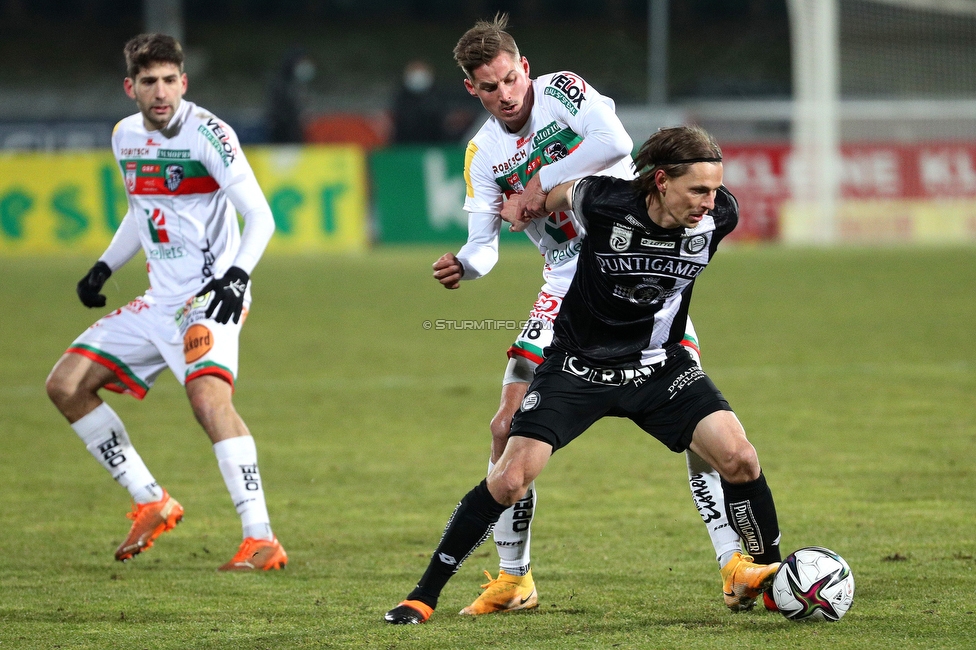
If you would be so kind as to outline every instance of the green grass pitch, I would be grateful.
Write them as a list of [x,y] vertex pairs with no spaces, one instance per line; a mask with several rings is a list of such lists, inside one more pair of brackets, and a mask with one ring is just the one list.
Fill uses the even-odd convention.
[[[448,248],[385,249],[358,256],[267,258],[254,273],[254,308],[244,330],[236,405],[256,437],[273,526],[291,556],[286,572],[231,576],[214,571],[236,550],[241,529],[210,448],[173,376],[165,373],[144,402],[108,395],[154,475],[187,509],[182,524],[128,564],[115,563],[112,553],[127,529],[128,497],[93,460],[44,395],[44,377],[67,345],[101,313],[79,304],[73,288],[92,259],[0,259],[0,303],[4,307],[0,357],[0,648],[954,648],[968,645],[976,622],[976,335],[976,257],[972,248],[814,250],[726,246],[699,280],[692,309],[707,370],[731,402],[757,448],[778,505],[785,551],[812,544],[828,546],[848,559],[856,578],[855,606],[838,624],[795,624],[763,610],[734,615],[723,608],[719,575],[706,534],[689,496],[683,459],[623,420],[604,420],[555,457],[537,482],[540,497],[531,553],[541,601],[537,611],[471,619],[455,613],[478,594],[483,569],[498,570],[493,544],[482,545],[449,584],[427,626],[387,627],[381,617],[415,585],[456,501],[485,475],[488,452],[488,422],[497,405],[506,350],[516,331],[424,329],[424,321],[522,320],[540,285],[540,258],[528,247],[504,248],[499,266],[485,279],[445,292],[430,277],[430,263]],[[106,285],[110,306],[123,304],[146,286],[142,264],[135,260]]]

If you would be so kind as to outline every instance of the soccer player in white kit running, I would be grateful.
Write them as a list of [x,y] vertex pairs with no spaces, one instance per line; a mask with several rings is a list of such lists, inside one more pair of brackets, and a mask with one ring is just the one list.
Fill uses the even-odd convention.
[[[225,571],[279,570],[287,564],[287,555],[271,530],[253,437],[231,403],[238,362],[238,339],[250,302],[249,277],[274,232],[273,215],[232,129],[206,110],[182,98],[187,89],[182,48],[171,36],[145,33],[130,40],[124,48],[127,68],[124,89],[140,111],[117,124],[111,142],[124,179],[130,207],[109,246],[76,288],[80,299],[87,307],[104,307],[107,298],[99,293],[106,279],[143,248],[151,286],[145,294],[97,321],[71,344],[47,378],[47,394],[100,464],[129,492],[134,503],[131,530],[114,555],[122,562],[151,547],[156,539],[181,521],[185,509],[159,485],[132,444],[120,417],[97,394],[102,388],[142,398],[167,366],[185,387],[192,410],[212,442],[220,470],[242,522],[244,539],[234,557],[218,569]],[[236,213],[241,213],[245,223],[242,235]]]
[[[530,79],[528,61],[520,55],[515,41],[505,30],[508,16],[500,15],[491,22],[480,21],[460,38],[453,55],[466,75],[464,83],[469,93],[479,98],[491,117],[468,145],[464,168],[467,192],[464,208],[469,214],[468,241],[456,255],[447,253],[433,264],[434,276],[447,289],[457,289],[461,280],[474,280],[488,273],[497,261],[502,206],[506,197],[516,197],[524,214],[542,215],[547,192],[554,186],[592,173],[629,179],[635,178],[631,155],[632,141],[615,114],[613,100],[602,95],[575,73],[561,72]],[[500,405],[490,424],[492,438],[489,474],[506,447],[512,419],[552,337],[552,324],[574,275],[584,230],[572,212],[559,212],[526,223],[525,232],[544,257],[543,286],[526,325],[509,351]],[[460,613],[474,615],[537,607],[537,593],[530,565],[530,532],[538,496],[533,482],[522,499],[503,513],[493,530],[500,561],[499,577],[485,584],[483,593]],[[728,523],[719,473],[690,450],[686,455],[692,496],[709,533],[723,576],[737,563],[741,546],[737,533]],[[688,318],[683,343],[698,361],[699,351],[693,326]]]

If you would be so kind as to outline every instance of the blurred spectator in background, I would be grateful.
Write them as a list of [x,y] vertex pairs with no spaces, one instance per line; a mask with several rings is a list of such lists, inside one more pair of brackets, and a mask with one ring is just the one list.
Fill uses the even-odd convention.
[[458,88],[458,93],[450,93],[436,86],[433,68],[424,60],[412,60],[406,66],[403,73],[402,84],[393,104],[393,140],[397,143],[441,143],[462,141],[477,115],[477,106],[472,104],[469,97]]
[[314,78],[316,71],[315,65],[302,48],[294,47],[285,53],[272,80],[268,96],[267,112],[268,140],[272,143],[300,143],[304,141],[304,108],[306,103],[308,83]]

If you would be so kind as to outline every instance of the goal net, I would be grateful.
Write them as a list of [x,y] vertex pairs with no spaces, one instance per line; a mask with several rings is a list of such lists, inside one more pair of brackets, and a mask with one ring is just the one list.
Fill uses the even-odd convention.
[[976,0],[788,0],[791,24],[794,95],[792,119],[792,151],[782,153],[790,159],[782,162],[792,198],[781,208],[780,238],[794,243],[976,242]]

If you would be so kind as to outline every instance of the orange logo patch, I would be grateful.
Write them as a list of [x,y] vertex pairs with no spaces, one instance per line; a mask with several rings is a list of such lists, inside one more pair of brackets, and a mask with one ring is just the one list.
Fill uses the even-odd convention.
[[186,363],[191,363],[198,360],[206,354],[212,349],[214,342],[212,333],[206,326],[199,324],[194,324],[189,328],[184,337],[184,353]]

